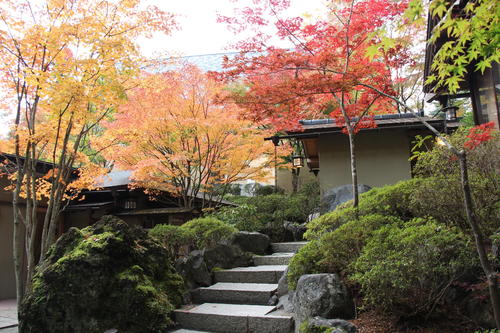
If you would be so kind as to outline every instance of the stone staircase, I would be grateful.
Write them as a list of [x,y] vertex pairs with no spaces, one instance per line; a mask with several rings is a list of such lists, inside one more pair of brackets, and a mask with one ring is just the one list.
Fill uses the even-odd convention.
[[172,333],[220,332],[235,333],[288,333],[293,332],[293,318],[291,314],[276,309],[276,307],[267,305],[269,300],[278,288],[278,282],[286,268],[290,259],[306,242],[289,242],[287,243],[272,243],[273,254],[254,257],[255,266],[215,271],[215,284],[209,287],[199,288],[193,292],[193,302],[200,305],[188,305],[175,311],[175,319],[182,328],[176,329]]

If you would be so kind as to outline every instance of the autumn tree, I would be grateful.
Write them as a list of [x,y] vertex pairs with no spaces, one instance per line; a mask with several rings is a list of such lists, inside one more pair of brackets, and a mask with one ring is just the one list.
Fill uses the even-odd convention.
[[[394,96],[393,83],[387,62],[392,61],[393,66],[401,66],[404,62],[404,46],[392,45],[384,55],[387,61],[367,57],[366,52],[381,41],[373,34],[405,11],[406,3],[383,0],[368,1],[352,0],[335,2],[337,7],[332,7],[326,18],[308,24],[301,17],[281,18],[280,11],[288,6],[288,1],[254,1],[255,6],[242,9],[235,17],[221,17],[221,21],[225,22],[237,32],[250,28],[259,31],[251,39],[239,43],[242,54],[226,61],[226,71],[222,75],[227,79],[239,79],[244,81],[248,87],[244,94],[232,96],[236,102],[245,107],[247,118],[274,126],[275,131],[301,129],[297,120],[329,116],[344,128],[349,140],[354,206],[358,206],[358,182],[357,178],[355,136],[360,129],[375,126],[373,115],[380,113],[393,113],[397,109],[386,96],[355,83],[360,82],[374,86],[387,95]],[[265,18],[265,13],[274,18],[278,37],[292,42],[292,49],[276,48],[267,44],[271,37],[258,30],[269,23]]]
[[195,198],[202,198],[202,207],[209,207],[218,203],[231,183],[248,179],[261,180],[267,176],[272,152],[272,144],[264,142],[265,132],[257,128],[250,121],[240,119],[240,110],[233,104],[221,104],[217,102],[227,93],[223,85],[210,78],[193,65],[185,65],[181,69],[157,74],[143,73],[140,85],[129,94],[128,102],[120,107],[115,121],[108,125],[108,135],[120,138],[121,144],[106,153],[113,160],[119,168],[133,171],[133,185],[150,191],[164,191],[176,196],[183,207],[192,208]]
[[[14,216],[14,256],[18,302],[22,301],[24,293],[31,289],[31,278],[37,265],[35,249],[36,237],[41,233],[41,251],[39,261],[43,260],[48,249],[55,239],[58,219],[72,190],[89,185],[91,178],[97,174],[91,163],[91,158],[81,153],[99,123],[106,118],[122,103],[131,78],[137,74],[140,63],[140,56],[135,40],[139,35],[148,35],[154,31],[168,32],[174,23],[172,17],[154,7],[143,7],[138,0],[74,0],[12,1],[2,1],[0,8],[0,47],[1,71],[0,82],[7,99],[3,104],[14,117],[12,132],[13,149],[15,156],[14,167],[6,168],[11,172]],[[36,171],[40,159],[51,163],[55,166],[46,174]],[[46,208],[44,221],[38,221],[36,215],[42,203]],[[75,172],[80,174],[76,182],[70,181]],[[23,253],[26,253],[27,263],[23,268]],[[22,281],[23,269],[27,274],[26,280]]]
[[[315,24],[306,24],[299,18],[277,20],[278,35],[294,42],[294,50],[263,48],[269,37],[261,32],[256,34],[252,40],[240,44],[244,52],[254,49],[265,54],[256,57],[242,56],[228,62],[233,71],[227,72],[229,76],[245,74],[251,91],[258,92],[249,99],[241,98],[241,103],[249,103],[253,110],[252,115],[257,118],[280,122],[284,126],[291,125],[298,119],[310,116],[309,110],[315,105],[317,96],[324,96],[327,87],[333,96],[333,102],[329,101],[343,116],[347,132],[354,133],[347,110],[345,100],[359,95],[359,91],[372,97],[367,101],[382,101],[403,112],[413,113],[432,133],[436,135],[453,154],[460,165],[462,180],[462,188],[465,211],[488,284],[497,327],[500,328],[500,298],[498,292],[498,276],[487,254],[487,241],[475,214],[468,175],[467,160],[467,150],[455,146],[420,116],[423,109],[415,109],[389,85],[374,72],[366,72],[373,62],[390,64],[392,55],[399,57],[397,38],[390,38],[383,28],[387,18],[399,19],[403,26],[416,23],[426,7],[423,1],[413,0],[404,15],[399,15],[406,6],[404,2],[400,3],[379,1],[335,1],[329,16],[338,20],[337,24],[329,26],[329,22],[320,21]],[[457,92],[466,74],[473,68],[482,72],[493,63],[499,61],[498,16],[498,0],[467,1],[464,8],[458,11],[455,5],[443,0],[434,0],[429,3],[431,19],[439,18],[439,23],[431,33],[430,43],[444,37],[448,38],[436,54],[431,67],[434,73],[427,78],[427,83],[433,83],[436,89],[444,89],[452,93]],[[270,7],[256,0],[256,7],[242,9],[240,13],[248,19],[244,22],[234,17],[221,19],[238,28],[247,28],[249,24],[261,28],[269,23],[263,15],[267,7],[274,14],[287,5],[286,1],[273,0],[269,2]],[[489,137],[490,128],[480,128],[471,133],[471,142],[479,143]],[[337,80],[329,81],[316,80],[317,84],[325,90],[310,90],[306,82],[315,75],[323,78],[331,76]],[[355,190],[355,159],[351,153],[354,192]],[[354,99],[354,108],[365,110],[359,99]],[[285,89],[279,90],[281,81],[294,82]],[[273,99],[258,99],[258,95],[276,97]],[[325,47],[318,49],[314,47],[325,40]],[[363,112],[355,113],[356,119],[363,119]],[[294,104],[290,102],[301,99],[308,102]],[[354,205],[358,201],[354,193]],[[258,81],[263,77],[264,85]],[[341,50],[340,56],[334,52]]]

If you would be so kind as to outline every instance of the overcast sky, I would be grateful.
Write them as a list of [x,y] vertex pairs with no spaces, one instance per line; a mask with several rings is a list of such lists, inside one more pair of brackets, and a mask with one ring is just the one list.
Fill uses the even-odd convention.
[[[141,40],[140,44],[143,52],[146,56],[151,56],[158,52],[163,53],[167,52],[178,53],[185,56],[192,55],[210,54],[231,51],[228,47],[230,43],[235,41],[235,37],[232,33],[228,31],[225,25],[216,22],[217,12],[228,15],[230,15],[234,7],[249,2],[248,0],[230,1],[232,0],[149,0],[149,3],[153,4],[166,11],[174,13],[178,15],[177,19],[179,24],[180,30],[174,31],[172,35],[167,37],[158,35],[152,40]],[[295,16],[300,16],[305,14],[318,15],[322,13],[324,0],[291,0],[291,6],[287,14]]]

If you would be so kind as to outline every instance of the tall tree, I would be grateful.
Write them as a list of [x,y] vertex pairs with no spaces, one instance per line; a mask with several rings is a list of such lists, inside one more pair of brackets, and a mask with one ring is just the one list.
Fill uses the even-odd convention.
[[107,153],[116,163],[118,167],[133,171],[134,184],[148,190],[162,190],[178,196],[181,206],[191,208],[196,197],[203,198],[203,206],[208,207],[216,204],[225,192],[229,184],[247,179],[260,180],[266,177],[269,172],[272,144],[264,141],[265,132],[257,128],[249,121],[240,119],[240,110],[233,104],[220,104],[216,102],[226,94],[225,87],[193,66],[187,65],[178,70],[157,74],[143,74],[141,84],[131,92],[127,103],[119,108],[115,121],[108,125],[108,135],[119,137],[122,144]]
[[[0,9],[0,64],[1,70],[0,83],[13,108],[6,111],[14,113],[13,140],[16,159],[13,173],[14,253],[18,302],[22,301],[24,292],[31,290],[31,280],[36,264],[35,244],[37,235],[42,234],[40,260],[43,260],[50,245],[54,242],[58,219],[64,207],[63,203],[70,188],[70,180],[75,167],[84,161],[85,156],[81,152],[96,126],[112,112],[122,102],[129,81],[137,72],[140,56],[134,40],[141,35],[148,35],[153,31],[169,32],[174,23],[172,16],[153,7],[143,8],[138,0],[74,0],[12,1],[2,1]],[[52,163],[55,167],[47,174],[40,174],[37,169],[39,158]],[[37,213],[42,201],[47,205],[44,221],[37,221]],[[27,264],[23,268],[23,256],[26,248]],[[27,271],[27,279],[22,281],[22,271]],[[24,240],[21,225],[25,227]],[[21,202],[25,198],[26,206]]]
[[[370,69],[372,62],[383,62],[397,47],[397,39],[387,37],[383,28],[387,18],[401,19],[403,25],[413,24],[422,14],[425,7],[421,0],[413,0],[404,16],[399,15],[406,6],[405,2],[363,1],[336,1],[329,17],[335,17],[340,23],[319,34],[314,33],[329,24],[322,22],[312,25],[303,25],[300,18],[277,20],[278,35],[291,40],[299,52],[261,47],[271,37],[260,32],[254,35],[251,41],[240,43],[242,50],[266,52],[263,56],[250,58],[241,56],[228,63],[235,68],[227,74],[233,76],[245,73],[249,82],[253,84],[253,78],[264,76],[273,78],[285,72],[291,77],[305,71],[309,75],[304,75],[288,88],[290,92],[277,90],[277,95],[283,98],[263,102],[259,110],[258,103],[242,99],[242,103],[250,103],[254,108],[257,117],[292,125],[297,117],[306,118],[316,96],[324,96],[325,92],[321,90],[309,91],[306,85],[297,90],[292,89],[303,84],[315,74],[337,78],[332,82],[316,80],[330,89],[342,115],[348,114],[342,105],[352,92],[361,91],[376,100],[383,100],[385,104],[390,102],[402,112],[411,112],[432,132],[436,135],[458,159],[462,174],[462,188],[465,211],[476,245],[480,261],[488,283],[496,325],[500,330],[500,300],[497,274],[487,254],[487,242],[475,213],[469,184],[467,164],[467,151],[456,147],[420,116],[422,110],[416,110],[384,83],[383,77],[369,72],[364,75],[365,69],[361,62],[367,55],[371,60],[365,65]],[[467,1],[463,10],[457,13],[457,7],[444,0],[432,0],[430,4],[430,17],[440,18],[439,23],[432,33],[431,43],[444,36],[449,40],[441,47],[432,64],[433,74],[427,78],[427,83],[435,83],[436,89],[445,88],[452,93],[457,91],[466,73],[470,72],[470,65],[474,65],[475,69],[482,72],[494,62],[499,62],[498,0]],[[257,32],[269,23],[263,16],[265,7],[261,1],[255,0],[259,8],[246,8],[240,12],[246,20],[223,16],[221,20],[237,27],[236,32],[251,25],[257,26]],[[315,47],[326,39],[331,38],[324,50],[342,50],[343,57],[326,52],[314,53]],[[269,2],[271,11],[275,16],[278,10],[287,6],[287,1],[274,0]],[[308,101],[297,108],[288,108],[289,102],[298,98]],[[353,193],[356,189],[355,158],[350,149],[353,175]],[[268,79],[268,90],[273,91],[278,84]],[[348,129],[350,120],[344,116],[347,131],[351,139],[353,131]],[[317,56],[304,61],[304,55],[309,54]],[[356,44],[354,33],[358,33],[360,44]],[[273,55],[278,61],[266,62]],[[331,66],[340,61],[341,67]],[[266,89],[259,93],[266,96]],[[269,63],[279,64],[270,67]],[[354,203],[358,202],[355,193]],[[335,38],[341,43],[334,43]],[[356,98],[354,105],[358,105]]]
[[[327,18],[306,24],[302,18],[279,18],[279,11],[287,7],[287,1],[255,1],[256,7],[242,9],[238,17],[221,17],[221,21],[226,22],[238,32],[248,27],[248,22],[252,22],[257,28],[267,24],[264,13],[274,16],[278,36],[293,43],[292,49],[275,48],[266,44],[270,37],[259,32],[250,40],[240,43],[242,54],[226,61],[227,71],[222,74],[228,79],[241,78],[249,89],[242,95],[233,96],[238,103],[246,108],[247,118],[275,126],[276,131],[301,128],[297,120],[329,116],[342,126],[349,139],[354,207],[358,206],[358,181],[355,150],[355,135],[362,128],[375,126],[373,115],[379,113],[391,113],[397,110],[387,97],[355,83],[359,81],[376,87],[390,96],[394,95],[390,69],[385,62],[367,56],[365,52],[380,42],[374,34],[404,12],[407,3],[384,0],[350,0],[337,2],[338,6],[332,8]],[[392,60],[393,66],[402,66],[405,58],[400,55],[406,51],[402,45],[393,45],[390,52],[385,52],[385,60]]]

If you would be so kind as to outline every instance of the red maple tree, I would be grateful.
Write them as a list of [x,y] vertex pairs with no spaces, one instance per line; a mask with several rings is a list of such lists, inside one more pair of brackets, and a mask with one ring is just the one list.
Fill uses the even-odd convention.
[[[231,97],[247,110],[245,116],[261,123],[273,126],[276,131],[289,130],[300,130],[299,119],[332,117],[349,137],[354,205],[358,206],[358,191],[354,136],[361,128],[375,127],[373,115],[397,111],[393,102],[388,96],[395,96],[390,66],[403,66],[409,58],[404,56],[406,51],[402,45],[393,45],[371,59],[367,54],[370,49],[377,48],[381,41],[374,32],[387,26],[397,17],[402,15],[407,5],[407,1],[370,0],[342,0],[329,10],[328,17],[308,24],[301,17],[281,18],[281,13],[290,4],[287,0],[255,1],[254,6],[241,9],[232,17],[220,17],[220,21],[227,23],[237,34],[249,28],[254,31],[253,37],[238,43],[241,53],[233,58],[225,58],[225,70],[220,76],[229,80],[240,80],[245,88]],[[272,37],[262,32],[262,27],[269,24],[267,17],[274,17],[278,37],[292,42],[292,48],[277,48],[266,44]],[[367,87],[376,87],[378,91]]]

